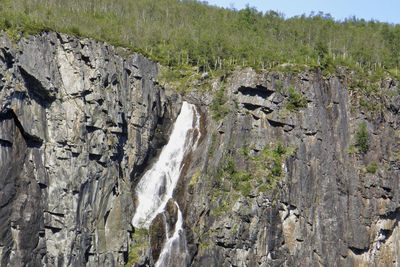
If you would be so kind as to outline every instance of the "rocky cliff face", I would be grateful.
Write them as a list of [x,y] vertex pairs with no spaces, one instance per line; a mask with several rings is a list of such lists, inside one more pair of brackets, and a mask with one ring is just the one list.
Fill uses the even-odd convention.
[[[399,117],[400,101],[398,83],[390,79],[381,82],[377,90],[368,96],[369,104],[360,106],[361,92],[350,88],[353,80],[349,71],[333,76],[323,76],[319,70],[307,70],[300,73],[268,72],[259,74],[250,69],[236,71],[229,76],[213,81],[213,90],[222,92],[226,98],[214,103],[210,93],[193,89],[183,98],[197,105],[201,115],[201,136],[197,149],[186,157],[175,197],[183,213],[188,252],[191,266],[393,266],[400,262],[399,151]],[[181,97],[163,89],[157,82],[157,65],[139,55],[126,56],[124,52],[102,43],[86,39],[80,40],[56,33],[44,33],[15,42],[2,35],[0,41],[0,266],[120,266],[128,262],[140,266],[153,265],[166,237],[156,219],[150,227],[150,233],[132,227],[131,222],[135,209],[135,187],[142,174],[156,157],[158,149],[168,140],[170,126],[180,109]],[[356,136],[365,121],[368,150],[360,154]],[[172,225],[176,220],[177,212],[171,203],[167,216]],[[212,119],[216,112],[223,115],[221,121]]]
[[[352,79],[350,73],[323,77],[319,70],[296,73],[271,72],[259,74],[248,69],[236,72],[223,83],[216,84],[215,89],[224,88],[229,101],[225,104],[230,111],[222,121],[216,122],[207,117],[207,138],[192,160],[202,163],[190,173],[195,179],[182,182],[183,194],[181,207],[185,205],[186,224],[192,245],[193,266],[394,266],[400,262],[399,193],[399,131],[399,92],[398,83],[390,79],[381,82],[376,92],[380,101],[370,95],[370,104],[379,108],[359,106],[359,99],[366,97],[357,90],[350,90]],[[364,154],[357,145],[357,135],[365,122],[368,149]],[[197,169],[199,177],[193,175]]]
[[1,266],[100,266],[119,266],[123,264],[129,247],[130,233],[133,229],[130,223],[134,209],[131,192],[132,182],[145,166],[147,161],[164,141],[156,135],[169,125],[170,116],[164,90],[157,85],[157,65],[139,55],[121,56],[113,47],[90,40],[79,40],[57,33],[43,33],[14,43],[4,36],[0,37],[0,231],[0,246]]

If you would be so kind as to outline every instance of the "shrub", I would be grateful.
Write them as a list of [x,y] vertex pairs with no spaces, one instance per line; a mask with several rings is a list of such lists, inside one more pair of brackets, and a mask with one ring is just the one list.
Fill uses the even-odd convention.
[[369,147],[369,134],[366,128],[366,124],[364,120],[363,122],[360,123],[358,131],[356,134],[355,141],[355,145],[358,149],[359,153],[365,154],[368,151]]
[[291,111],[298,111],[300,108],[307,107],[307,102],[305,96],[303,96],[299,93],[296,90],[294,86],[290,86],[289,88],[288,101],[286,105],[286,108]]
[[229,157],[228,159],[225,167],[224,170],[226,172],[230,175],[234,175],[236,173],[236,169],[235,162],[233,158],[234,157]]
[[280,156],[284,155],[286,153],[286,149],[279,140],[276,150],[274,151]]
[[4,25],[5,29],[8,29],[12,27],[13,26],[9,19],[7,18],[5,18],[4,21]]
[[214,119],[217,121],[218,121],[223,118],[229,113],[229,109],[228,107],[224,105],[227,101],[226,97],[224,95],[224,89],[222,86],[221,88],[215,95],[210,108],[213,114]]
[[284,171],[282,167],[284,160],[294,152],[294,149],[290,147],[285,147],[279,140],[274,148],[267,144],[256,156],[250,156],[249,154],[250,148],[246,147],[238,152],[243,156],[246,163],[248,165],[247,170],[242,170],[236,166],[234,157],[231,156],[224,158],[223,163],[217,170],[215,174],[215,179],[216,183],[215,186],[222,190],[224,178],[231,183],[232,189],[239,192],[244,196],[248,196],[254,188],[258,188],[258,192],[264,192],[268,189],[273,189],[282,176]]
[[376,162],[372,162],[366,167],[366,171],[369,173],[375,174],[377,169],[377,164]]
[[251,183],[250,181],[246,181],[246,182],[240,184],[237,189],[240,191],[243,196],[247,196],[250,195],[252,188]]
[[276,92],[279,93],[281,93],[283,88],[283,82],[279,80],[278,79],[275,83],[276,88]]
[[277,177],[281,176],[282,172],[281,161],[280,157],[278,157],[274,159],[274,161],[273,166],[271,170],[271,174],[276,177]]

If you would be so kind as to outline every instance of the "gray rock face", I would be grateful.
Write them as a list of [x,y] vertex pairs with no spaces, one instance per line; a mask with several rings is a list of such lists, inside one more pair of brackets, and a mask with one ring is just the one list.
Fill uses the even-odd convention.
[[[350,89],[351,73],[325,77],[317,70],[308,70],[298,74],[277,72],[257,73],[250,69],[236,71],[224,81],[220,79],[210,81],[215,91],[224,88],[230,113],[220,121],[214,121],[209,107],[212,102],[211,94],[193,90],[184,97],[196,103],[201,111],[201,137],[198,147],[184,161],[181,178],[175,191],[175,197],[183,214],[191,266],[393,266],[400,263],[399,151],[399,82],[388,79],[381,82],[375,100],[363,107],[359,105],[360,93]],[[135,209],[135,185],[157,155],[158,148],[166,143],[171,125],[181,107],[181,97],[158,86],[156,64],[139,55],[122,56],[125,52],[92,40],[80,40],[56,33],[42,33],[13,43],[3,34],[0,39],[0,266],[122,266],[129,261],[135,266],[152,266],[158,257],[163,245],[165,222],[172,227],[176,222],[176,205],[170,202],[165,219],[154,220],[150,230],[133,229],[131,222]],[[369,150],[364,154],[357,152],[356,135],[363,120],[367,125]],[[296,102],[293,91],[304,101],[300,104]],[[371,104],[380,105],[372,110]]]
[[[350,78],[323,77],[319,71],[308,71],[298,74],[287,74],[276,72],[258,74],[250,69],[235,72],[225,83],[225,93],[229,98],[227,105],[232,110],[222,121],[214,122],[209,115],[205,121],[206,136],[203,143],[192,157],[193,165],[180,189],[180,206],[184,208],[185,223],[191,251],[193,266],[393,266],[400,262],[399,221],[400,215],[399,196],[399,163],[396,155],[400,152],[398,130],[400,122],[396,105],[397,97],[398,83],[392,80],[386,80],[380,84],[381,109],[367,110],[358,104],[358,99],[363,97],[348,88]],[[294,151],[281,161],[281,173],[278,178],[268,174],[272,168],[259,169],[273,151],[264,149],[270,147],[277,151],[278,142]],[[365,155],[357,152],[355,137],[361,121],[365,121],[369,135],[369,150]],[[306,105],[293,110],[287,109],[290,98],[289,87],[306,99]],[[376,162],[376,171],[367,167]],[[263,161],[256,160],[264,155]],[[257,175],[261,169],[263,174]]]
[[0,37],[0,203],[1,210],[0,223],[0,252],[1,266],[97,266],[120,266],[125,263],[130,241],[130,233],[133,229],[130,223],[134,210],[131,187],[163,140],[155,135],[156,129],[160,131],[169,125],[169,119],[174,117],[166,108],[167,99],[157,83],[157,65],[139,55],[120,56],[113,47],[90,40],[79,40],[55,33],[44,33],[13,43],[4,36]]

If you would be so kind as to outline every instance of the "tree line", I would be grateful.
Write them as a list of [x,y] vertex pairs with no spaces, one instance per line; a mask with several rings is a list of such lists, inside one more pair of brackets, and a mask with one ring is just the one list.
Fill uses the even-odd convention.
[[12,35],[20,32],[33,33],[43,30],[51,30],[68,33],[81,37],[89,37],[130,48],[148,55],[162,64],[172,67],[190,65],[205,69],[223,69],[239,65],[260,68],[269,68],[284,63],[328,66],[334,64],[360,67],[366,71],[381,68],[397,72],[400,61],[400,26],[371,20],[367,21],[354,17],[338,22],[328,14],[316,13],[286,19],[283,14],[273,11],[261,12],[249,6],[241,10],[211,6],[204,2],[193,0],[31,0],[0,0],[0,27]]

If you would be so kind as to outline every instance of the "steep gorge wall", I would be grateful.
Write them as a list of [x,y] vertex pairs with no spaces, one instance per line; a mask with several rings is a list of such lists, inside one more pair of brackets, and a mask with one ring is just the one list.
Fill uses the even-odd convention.
[[[400,100],[398,83],[389,78],[381,82],[377,91],[380,100],[374,103],[372,96],[368,100],[371,105],[377,105],[379,109],[369,110],[364,106],[359,106],[359,99],[364,96],[360,90],[349,89],[352,81],[350,72],[335,76],[329,75],[324,77],[319,70],[310,70],[298,73],[267,72],[259,74],[250,69],[235,71],[225,82],[217,82],[214,89],[225,88],[229,113],[218,123],[207,117],[207,139],[192,158],[197,163],[182,184],[180,205],[185,208],[187,232],[191,238],[193,266],[396,266],[400,261],[399,221],[400,217],[399,192],[399,116]],[[357,152],[356,135],[362,122],[366,123],[369,149],[365,154]],[[297,108],[289,107],[290,90],[294,90],[306,99]],[[278,143],[291,152],[277,161],[281,168],[281,172],[275,167],[273,155],[279,151]],[[366,169],[376,162],[376,171]],[[272,161],[266,168],[260,169],[268,160]],[[210,99],[205,99],[205,104],[211,105]],[[200,99],[193,90],[192,97]],[[263,175],[256,174],[261,170]]]
[[130,233],[133,229],[130,222],[134,212],[131,190],[132,183],[145,167],[147,161],[164,141],[157,133],[162,131],[176,115],[174,110],[169,111],[164,91],[157,83],[157,68],[156,64],[139,55],[122,56],[111,46],[91,40],[80,40],[56,33],[43,33],[16,41],[10,41],[4,34],[0,39],[0,266],[7,266],[120,266],[124,264],[129,246]]
[[[323,76],[319,70],[307,70],[300,73],[269,72],[257,73],[250,69],[234,71],[228,78],[210,81],[214,93],[222,88],[228,101],[220,106],[229,111],[222,120],[216,121],[212,118],[212,94],[192,88],[183,98],[196,104],[201,112],[201,138],[197,149],[186,158],[182,176],[175,191],[175,196],[184,215],[184,224],[192,266],[392,266],[400,262],[399,193],[399,116],[400,102],[398,82],[388,79],[379,84],[379,109],[369,110],[359,106],[359,92],[350,89],[351,76],[349,72],[334,76]],[[138,236],[130,223],[134,212],[134,189],[138,180],[167,139],[170,126],[181,106],[181,97],[164,90],[157,82],[157,66],[142,56],[134,54],[129,56],[111,46],[87,39],[82,40],[55,33],[43,33],[14,42],[0,35],[0,266],[120,266],[126,263],[136,244],[145,244],[156,237]],[[154,261],[150,252],[161,245],[153,241],[133,253],[138,266],[151,265]],[[354,148],[356,131],[364,120],[369,134],[369,150],[363,155]],[[292,110],[287,109],[290,87],[305,97],[306,104]],[[373,162],[377,163],[376,173],[365,170]],[[285,149],[279,153],[278,143]]]

